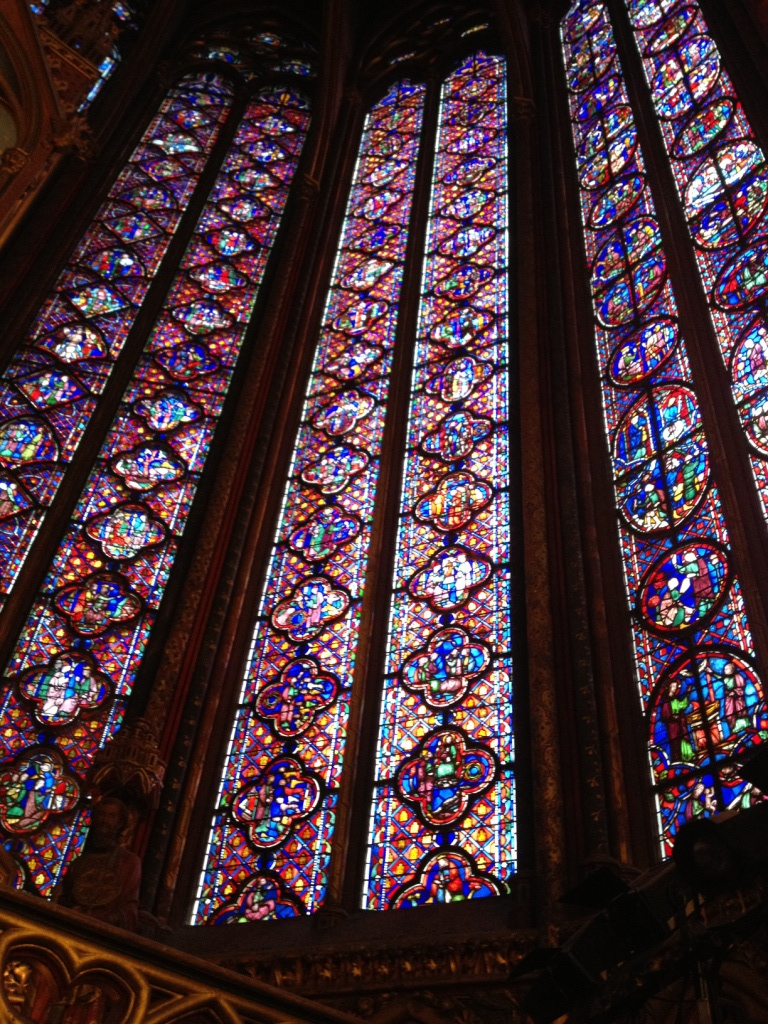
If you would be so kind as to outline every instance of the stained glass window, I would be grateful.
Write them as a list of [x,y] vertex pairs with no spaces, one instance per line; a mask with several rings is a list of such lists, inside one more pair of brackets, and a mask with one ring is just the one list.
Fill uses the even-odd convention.
[[507,263],[507,149],[504,59],[475,55],[450,76],[443,85],[426,247],[388,636],[386,670],[376,762],[365,907],[383,909],[501,894],[516,862],[512,728],[509,545]]
[[219,794],[193,920],[217,923],[292,917],[315,910],[324,900],[342,765],[385,417],[424,100],[424,87],[404,82],[392,87],[366,118],[334,271],[294,452]]
[[[48,895],[68,862],[82,847],[89,813],[81,798],[82,780],[97,751],[120,726],[232,377],[308,126],[308,101],[287,86],[260,90],[248,103],[156,322],[137,363],[74,514],[10,660],[3,709],[3,763],[0,767],[0,823],[8,848],[23,863],[29,887]],[[119,181],[105,209],[63,277],[36,330],[19,389],[36,409],[83,404],[104,386],[105,366],[128,328],[126,309],[133,313],[150,267],[158,265],[157,242],[172,216],[194,169],[199,172],[200,134],[212,136],[217,98],[230,95],[217,76],[205,75],[177,89]],[[10,421],[6,444],[22,465],[32,464],[41,478],[43,456],[55,467],[62,421],[25,414]]]
[[692,239],[696,260],[707,297],[707,302],[749,446],[751,461],[765,516],[768,516],[768,316],[766,312],[768,248],[764,234],[768,199],[768,166],[720,58],[720,54],[696,3],[634,2],[628,6],[665,144]]
[[[739,772],[738,760],[747,748],[768,738],[768,709],[754,663],[752,640],[701,416],[653,198],[607,7],[598,0],[579,0],[562,21],[562,35],[585,238],[595,316],[595,337],[602,384],[604,420],[612,457],[621,544],[639,689],[646,726],[664,850],[668,853],[681,823],[749,802],[754,797]],[[732,250],[741,231],[749,228],[754,215],[752,177],[731,192],[727,173],[703,151],[714,139],[717,154],[735,146],[722,135],[737,116],[734,98],[710,95],[720,67],[711,43],[697,30],[691,39],[687,28],[698,16],[690,3],[632,3],[632,18],[642,32],[664,108],[663,130],[684,168],[692,229],[704,278],[712,290],[714,320],[725,325],[735,316],[738,347],[730,340],[724,350],[729,359],[745,348],[754,315],[734,296],[750,285],[744,270],[750,262]],[[752,340],[759,350],[757,326]]]
[[[389,636],[379,749],[360,752],[361,765],[375,758],[378,774],[365,906],[378,909],[502,894],[515,863],[511,704],[509,538],[507,275],[508,271],[506,92],[504,59],[479,53],[464,61],[443,85],[427,238],[416,246],[425,257],[419,322],[398,334],[415,364],[391,612],[376,610],[372,628]],[[425,89],[405,82],[391,88],[366,119],[333,276],[220,789],[193,919],[197,923],[232,923],[292,917],[316,911],[324,901],[331,857],[349,841],[334,831],[350,704],[359,699],[369,668],[355,665],[372,521],[377,516],[376,487],[380,460],[400,462],[402,454],[381,447],[398,312]]]
[[11,589],[110,378],[196,184],[230,108],[232,89],[222,78],[207,72],[185,77],[171,92],[111,189],[92,226],[74,252],[45,303],[26,340],[12,358],[0,383],[0,607]]
[[[122,60],[122,46],[116,43],[101,61],[98,67],[98,76],[79,108],[80,112],[86,110],[101,91]],[[114,0],[112,7],[115,18],[115,22],[120,28],[120,33],[135,33],[138,29],[138,20],[132,5],[123,0]]]

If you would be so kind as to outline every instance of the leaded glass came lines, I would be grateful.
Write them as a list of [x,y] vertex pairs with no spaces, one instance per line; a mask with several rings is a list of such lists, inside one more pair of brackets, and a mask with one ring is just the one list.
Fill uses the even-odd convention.
[[[595,337],[602,384],[604,421],[611,454],[637,676],[656,790],[663,850],[669,854],[679,827],[686,821],[749,802],[752,796],[735,763],[748,746],[765,738],[766,707],[762,685],[754,669],[751,635],[738,580],[732,568],[728,533],[713,471],[652,197],[606,6],[595,0],[579,0],[561,23],[585,239],[595,316]],[[701,74],[693,91],[702,87],[715,65],[710,48],[697,49]],[[667,97],[674,107],[689,103],[677,78]],[[667,28],[684,30],[684,19]],[[658,4],[634,5],[649,10]]]
[[768,209],[768,165],[721,61],[719,52],[696,3],[634,0],[627,6],[690,234],[713,323],[749,447],[751,463],[764,513],[768,518],[768,241],[765,232]]
[[[308,126],[307,101],[287,88],[262,91],[249,103],[156,323],[7,669],[10,684],[2,709],[3,754],[0,819],[7,846],[24,864],[29,885],[42,894],[49,894],[67,863],[81,847],[89,816],[80,799],[82,780],[96,753],[120,725],[182,535],[250,319]],[[174,156],[193,140],[189,123],[153,164],[177,166]],[[187,119],[207,119],[206,107],[186,112]],[[99,250],[99,260],[113,257],[113,250]],[[108,328],[98,320],[99,338]],[[132,178],[123,187],[137,188]]]
[[464,62],[443,85],[423,279],[391,609],[364,903],[370,909],[405,907],[501,894],[516,862],[512,723],[509,549],[507,234],[507,160],[505,60],[479,53]]
[[340,245],[278,525],[210,835],[194,916],[195,922],[225,923],[291,917],[316,910],[324,899],[345,740],[374,503],[423,108],[424,88],[401,82],[374,106],[366,120]]
[[0,607],[12,587],[81,440],[171,239],[230,107],[232,88],[214,74],[189,76],[174,87],[109,193],[93,224],[73,254],[44,305],[27,340],[12,359],[0,384]]

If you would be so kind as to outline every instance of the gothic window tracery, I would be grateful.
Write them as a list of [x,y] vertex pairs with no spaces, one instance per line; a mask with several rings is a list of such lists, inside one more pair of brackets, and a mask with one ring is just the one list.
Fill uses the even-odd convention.
[[[254,70],[245,42],[234,75],[210,68],[185,75],[171,90],[44,305],[27,340],[10,363],[3,383],[2,457],[5,593],[9,593],[34,542],[51,545],[44,520],[94,413],[111,407],[113,418],[64,536],[54,544],[50,567],[6,667],[0,819],[7,847],[24,866],[26,885],[48,896],[67,863],[81,848],[89,819],[82,783],[96,753],[119,728],[167,582],[237,363],[309,124],[309,101],[301,89],[302,76]],[[146,338],[134,329],[152,280],[165,258],[205,168],[216,171],[212,186],[189,230],[186,247]],[[125,392],[116,404],[107,383],[117,363],[129,371]]]
[[[466,59],[444,80],[433,181],[432,213],[424,247],[424,278],[414,357],[413,390],[390,625],[380,614],[375,628],[389,637],[380,742],[389,768],[378,781],[371,827],[365,907],[383,909],[504,894],[515,863],[509,617],[509,513],[507,431],[507,168],[505,62],[481,51]],[[350,704],[361,701],[362,667],[354,665],[380,461],[401,457],[380,447],[394,351],[400,283],[414,268],[404,265],[425,87],[402,79],[368,112],[335,267],[226,760],[194,913],[195,923],[230,923],[291,917],[314,912],[324,903],[331,864],[350,837],[334,834]],[[374,752],[364,749],[356,755],[361,767]]]

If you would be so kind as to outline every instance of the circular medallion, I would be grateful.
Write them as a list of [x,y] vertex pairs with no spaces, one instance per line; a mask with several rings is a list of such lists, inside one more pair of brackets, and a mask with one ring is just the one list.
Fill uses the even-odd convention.
[[716,45],[712,39],[704,35],[696,35],[691,38],[672,55],[657,62],[652,81],[652,89],[658,114],[662,119],[673,119],[690,112],[711,92],[720,74],[720,59]]
[[683,37],[695,20],[697,15],[696,8],[689,6],[684,6],[679,8],[667,17],[661,26],[656,30],[646,48],[646,54],[655,55],[671,48]]
[[615,327],[627,323],[652,305],[663,287],[666,279],[666,267],[658,227],[653,219],[639,218],[618,229],[597,255],[593,268],[593,292],[599,319],[604,326]]
[[652,375],[674,350],[678,339],[676,324],[668,319],[650,320],[641,330],[633,332],[620,343],[614,351],[610,361],[610,375],[616,385],[634,387]]
[[665,553],[655,561],[646,574],[640,588],[637,611],[649,629],[664,635],[672,635],[700,629],[711,619],[729,587],[730,575],[726,552],[714,543],[703,541],[689,541]]
[[606,187],[593,202],[589,214],[589,226],[594,230],[602,229],[610,226],[626,215],[633,207],[641,196],[644,186],[644,180],[640,175],[632,174],[616,180]]
[[594,189],[607,184],[613,178],[620,174],[633,157],[637,144],[637,137],[632,112],[628,106],[619,106],[611,110],[598,120],[579,147],[577,155],[577,164],[580,183],[586,189]]
[[684,192],[684,203],[692,234],[697,243],[704,248],[713,249],[732,243],[746,236],[762,217],[768,204],[768,181],[762,151],[750,140],[740,140],[721,147],[713,154],[700,163],[689,179]]
[[763,299],[768,293],[768,237],[762,235],[747,250],[740,253],[725,266],[718,277],[714,290],[714,298],[720,308],[729,311],[745,309]]
[[637,401],[621,420],[614,439],[614,461],[615,483],[619,508],[630,525],[644,533],[666,530],[683,522],[695,509],[706,492],[709,474],[708,452],[702,433],[696,395],[681,385],[658,387]]
[[713,143],[725,130],[730,122],[733,112],[733,103],[730,99],[718,98],[695,112],[685,123],[676,137],[672,147],[673,155],[679,160],[695,155]]

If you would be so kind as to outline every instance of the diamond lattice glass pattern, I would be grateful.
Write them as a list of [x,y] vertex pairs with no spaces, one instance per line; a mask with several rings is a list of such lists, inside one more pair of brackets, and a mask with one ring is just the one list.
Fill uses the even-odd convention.
[[313,912],[324,899],[341,770],[389,382],[425,88],[402,83],[393,87],[366,118],[341,240],[259,612],[208,845],[194,921],[215,923],[270,919]]
[[504,59],[479,53],[465,61],[443,84],[413,377],[390,619],[386,671],[378,742],[364,906],[375,910],[501,894],[515,864],[515,826],[510,637],[508,416],[508,230],[506,88]]
[[[83,776],[97,751],[119,727],[154,622],[236,363],[308,126],[307,101],[287,88],[262,91],[249,103],[154,328],[6,671],[12,682],[2,707],[4,829],[8,848],[25,863],[30,885],[46,895],[82,842],[88,814],[77,801]],[[33,782],[44,775],[52,779],[50,800]],[[33,823],[24,827],[31,802],[36,808]],[[206,107],[194,113],[207,118]]]

